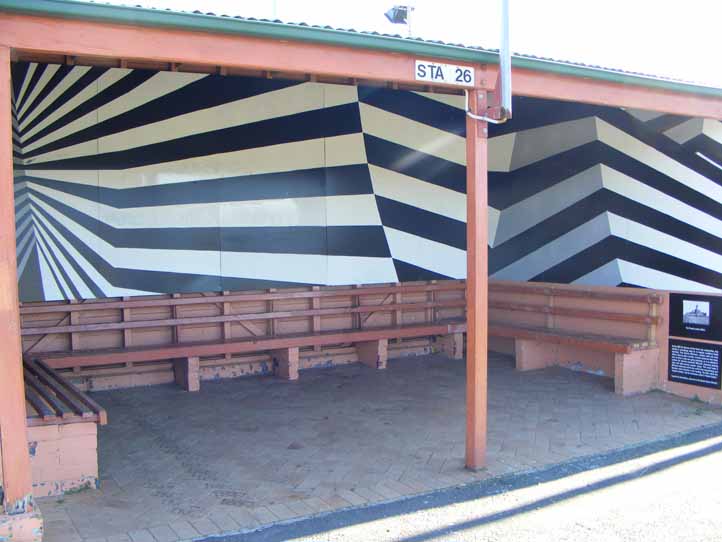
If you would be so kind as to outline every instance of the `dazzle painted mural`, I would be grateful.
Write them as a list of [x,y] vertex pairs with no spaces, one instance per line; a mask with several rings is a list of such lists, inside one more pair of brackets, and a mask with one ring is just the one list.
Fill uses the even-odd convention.
[[[465,126],[461,100],[450,96],[304,82],[125,69],[19,63],[13,67],[13,101],[17,248],[21,301],[142,295],[153,293],[241,290],[313,284],[363,284],[465,276]],[[517,98],[514,122],[492,128],[490,143],[490,273],[497,278],[697,290],[722,290],[722,168],[722,123],[576,104]]]

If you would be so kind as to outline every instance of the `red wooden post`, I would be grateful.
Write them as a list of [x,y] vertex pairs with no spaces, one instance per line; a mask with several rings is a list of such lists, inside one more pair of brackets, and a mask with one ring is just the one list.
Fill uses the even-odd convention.
[[[487,123],[466,117],[467,169],[467,328],[466,437],[466,466],[470,469],[480,469],[486,464],[487,406],[488,270],[488,220],[487,197]],[[468,93],[471,112],[480,115],[486,111],[486,91],[473,90]]]
[[0,290],[0,343],[2,347],[0,351],[0,452],[2,456],[3,488],[3,505],[6,513],[21,513],[32,510],[32,485],[26,424],[26,411],[20,335],[20,322],[16,254],[11,118],[10,51],[8,47],[0,46]]

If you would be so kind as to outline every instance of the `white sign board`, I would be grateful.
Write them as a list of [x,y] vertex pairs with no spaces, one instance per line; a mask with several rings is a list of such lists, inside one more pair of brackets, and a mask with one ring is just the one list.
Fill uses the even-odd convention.
[[463,66],[430,62],[428,61],[416,60],[415,69],[415,80],[443,84],[447,84],[463,86],[474,86],[474,68]]

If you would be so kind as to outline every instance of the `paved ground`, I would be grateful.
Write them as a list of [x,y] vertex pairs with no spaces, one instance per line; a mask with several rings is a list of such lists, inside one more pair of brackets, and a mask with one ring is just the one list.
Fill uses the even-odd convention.
[[299,382],[289,383],[266,377],[204,382],[199,394],[189,394],[170,386],[96,393],[96,398],[108,409],[110,424],[100,431],[101,488],[57,499],[43,499],[39,504],[46,518],[46,542],[77,542],[86,538],[116,542],[165,542],[254,528],[269,523],[393,499],[539,467],[635,444],[720,422],[722,411],[656,392],[626,399],[613,395],[611,380],[561,369],[516,373],[511,359],[495,355],[490,361],[489,467],[480,474],[463,470],[464,436],[464,363],[436,356],[391,361],[388,371],[377,372],[359,365],[303,372]]
[[715,427],[619,452],[611,452],[583,460],[572,460],[561,465],[525,474],[515,474],[393,503],[335,513],[259,530],[251,533],[212,539],[216,542],[323,542],[453,542],[472,541],[559,542],[657,541],[661,540],[717,542],[722,538],[722,493],[720,489],[722,466],[722,424]]

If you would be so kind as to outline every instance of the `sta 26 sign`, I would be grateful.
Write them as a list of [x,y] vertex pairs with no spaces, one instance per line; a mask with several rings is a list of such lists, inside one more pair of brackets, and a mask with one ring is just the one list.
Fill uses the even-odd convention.
[[474,69],[466,66],[453,65],[416,60],[415,67],[415,80],[443,84],[448,84],[462,86],[473,86],[474,82]]

